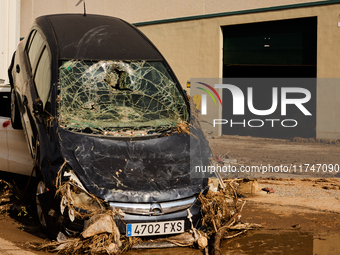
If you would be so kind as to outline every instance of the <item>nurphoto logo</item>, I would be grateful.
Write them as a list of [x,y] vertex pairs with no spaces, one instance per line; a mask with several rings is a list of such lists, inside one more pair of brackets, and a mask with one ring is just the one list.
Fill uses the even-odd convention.
[[208,123],[214,128],[221,126],[223,130],[231,131],[231,135],[240,132],[232,129],[257,129],[256,131],[252,130],[251,135],[255,132],[278,132],[279,129],[290,129],[295,128],[297,133],[304,133],[303,129],[306,127],[313,131],[308,135],[312,137],[315,130],[315,105],[316,79],[291,79],[257,78],[235,79],[192,79],[191,94],[203,120]]
[[[206,115],[207,113],[207,96],[206,94],[202,94],[202,101],[201,106],[202,104],[201,113],[202,115]],[[219,95],[215,89],[211,86],[207,84],[201,82],[197,82],[197,83],[202,85],[206,87],[212,91],[217,97],[222,107],[222,101]],[[211,97],[215,104],[216,105],[217,105],[216,101],[214,97],[209,90],[205,89],[206,88],[197,87],[197,89],[203,90],[205,92]]]

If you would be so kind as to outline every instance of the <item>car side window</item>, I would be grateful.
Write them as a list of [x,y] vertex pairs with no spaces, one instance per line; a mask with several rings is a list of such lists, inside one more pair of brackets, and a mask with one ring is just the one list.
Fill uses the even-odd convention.
[[51,62],[50,58],[49,53],[46,47],[45,47],[42,53],[38,63],[36,71],[34,76],[34,80],[36,87],[37,92],[40,99],[43,103],[44,106],[46,102],[47,101],[50,89],[51,79]]
[[32,70],[33,72],[34,65],[36,61],[40,54],[39,54],[42,47],[44,43],[44,41],[42,37],[38,31],[33,31],[36,33],[32,33],[31,36],[28,46],[27,50],[28,52],[28,56],[29,62]]

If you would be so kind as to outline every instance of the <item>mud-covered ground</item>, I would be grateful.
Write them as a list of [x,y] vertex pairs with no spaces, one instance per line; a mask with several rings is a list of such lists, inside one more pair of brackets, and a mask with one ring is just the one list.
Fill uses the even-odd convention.
[[[224,136],[217,138],[210,138],[209,141],[213,152],[222,158],[228,156],[232,163],[235,158],[238,166],[258,166],[262,165],[281,166],[296,166],[297,171],[289,173],[258,173],[259,190],[255,196],[246,198],[247,202],[242,213],[242,221],[262,224],[264,228],[224,242],[223,247],[224,254],[340,254],[340,175],[337,167],[340,163],[340,145],[339,141],[294,138],[289,140],[234,136]],[[269,193],[260,190],[264,188],[272,189],[275,193]],[[337,176],[337,178],[323,178],[326,176]]]
[[[281,180],[277,174],[264,174],[258,180],[259,186],[258,193],[254,196],[243,198],[246,202],[242,212],[242,222],[260,223],[264,227],[259,230],[250,230],[246,233],[235,238],[224,240],[222,244],[222,254],[340,254],[340,181],[336,178],[323,178],[321,173],[314,172],[286,175]],[[224,136],[220,138],[210,138],[209,141],[214,153],[222,157],[226,155],[231,159],[237,159],[237,165],[257,165],[264,164],[279,165],[330,164],[335,165],[340,163],[340,144],[326,141],[305,140],[305,139],[286,140],[230,136]],[[18,208],[8,214],[0,214],[0,238],[8,240],[20,247],[38,254],[49,254],[45,252],[32,249],[31,245],[47,242],[46,237],[38,225],[34,210],[34,200],[25,195],[21,198],[28,204],[25,208]],[[126,254],[202,254],[200,251],[188,248],[173,248],[158,250],[131,250]],[[27,179],[1,172],[0,177],[6,181],[15,182],[19,190],[25,190]],[[260,189],[269,188],[275,193],[268,193]]]

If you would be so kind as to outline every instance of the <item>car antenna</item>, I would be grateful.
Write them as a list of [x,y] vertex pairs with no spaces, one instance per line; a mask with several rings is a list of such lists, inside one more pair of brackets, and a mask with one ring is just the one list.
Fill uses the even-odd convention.
[[83,16],[86,16],[86,7],[85,0],[79,0],[79,2],[75,5],[78,6],[82,1],[83,3],[84,8],[84,12]]
[[84,15],[82,16],[86,16],[86,9],[85,0],[84,1]]

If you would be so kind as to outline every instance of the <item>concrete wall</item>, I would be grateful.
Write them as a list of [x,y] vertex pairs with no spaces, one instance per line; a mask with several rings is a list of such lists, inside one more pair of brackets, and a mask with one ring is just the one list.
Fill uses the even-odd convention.
[[[293,4],[319,1],[321,0],[236,0],[172,0],[130,0],[126,1],[122,0],[86,0],[86,7],[87,13],[115,16],[132,23],[190,16],[224,12],[244,10],[267,7]],[[36,17],[43,15],[61,13],[83,13],[83,2],[76,6],[79,0],[22,0],[21,23],[21,28],[20,35],[25,37],[30,27],[30,25]]]
[[9,82],[8,79],[7,70],[11,60],[13,52],[14,52],[19,42],[20,20],[20,0],[0,0],[0,79],[4,80],[5,84]]

